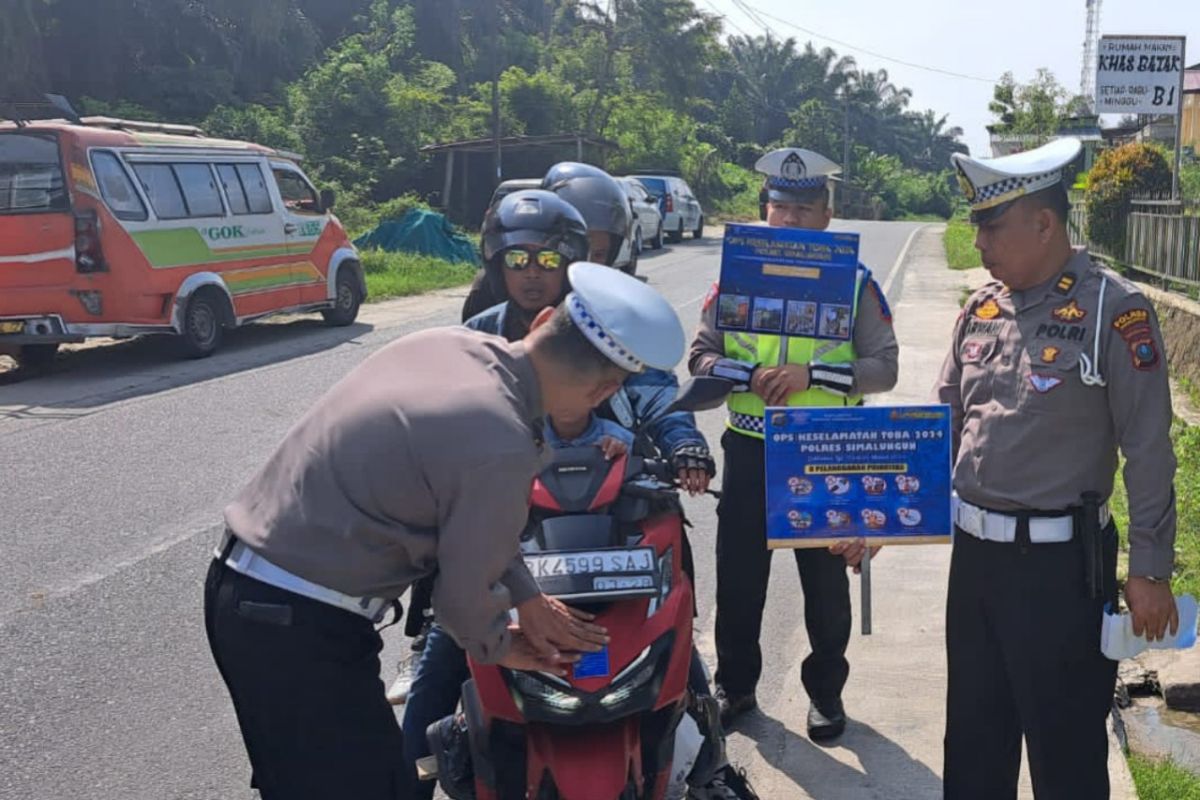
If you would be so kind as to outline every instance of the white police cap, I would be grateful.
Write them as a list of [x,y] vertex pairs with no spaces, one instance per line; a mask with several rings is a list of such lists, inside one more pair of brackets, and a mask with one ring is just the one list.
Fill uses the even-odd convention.
[[978,223],[1000,215],[1012,202],[1025,196],[1055,186],[1063,180],[1063,169],[1078,157],[1082,147],[1080,140],[1073,137],[1063,137],[1033,150],[992,159],[976,159],[958,152],[951,157],[960,184],[972,211],[972,222]]
[[685,340],[683,328],[675,311],[661,294],[641,281],[610,267],[588,262],[576,262],[569,267],[568,276],[572,290],[565,301],[569,315],[575,324],[596,347],[617,365],[630,372],[641,372],[646,366],[666,370],[673,369],[684,354]]
[[756,171],[767,175],[767,187],[770,199],[779,202],[804,202],[806,192],[826,186],[830,176],[840,173],[840,167],[828,158],[812,151],[800,148],[780,148],[764,155],[755,164]]

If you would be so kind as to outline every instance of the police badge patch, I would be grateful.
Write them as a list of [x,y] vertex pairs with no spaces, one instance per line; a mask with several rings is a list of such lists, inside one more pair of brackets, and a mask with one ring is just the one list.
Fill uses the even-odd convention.
[[1046,394],[1061,384],[1063,379],[1055,376],[1043,375],[1032,373],[1029,376],[1029,380],[1034,389],[1040,394]]
[[1074,323],[1083,320],[1087,315],[1087,311],[1079,307],[1077,301],[1072,299],[1070,302],[1053,310],[1052,315],[1057,319],[1064,322]]
[[795,152],[791,152],[784,160],[780,167],[780,176],[786,180],[793,181],[798,181],[807,176],[807,168],[802,158]]
[[1000,315],[1001,310],[995,299],[990,298],[975,309],[974,316],[979,319],[986,320],[991,320]]

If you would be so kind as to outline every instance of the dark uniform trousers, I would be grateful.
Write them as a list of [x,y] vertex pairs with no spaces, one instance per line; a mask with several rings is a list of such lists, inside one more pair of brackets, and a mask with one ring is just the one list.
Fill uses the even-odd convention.
[[403,738],[380,678],[381,637],[368,619],[249,578],[214,560],[209,570],[205,590],[205,620],[210,647],[232,699],[253,770],[252,785],[259,789],[263,800],[406,800],[411,796],[408,772],[403,769]]
[[[716,682],[729,695],[742,695],[754,692],[762,671],[762,657],[759,639],[769,579],[772,551],[767,548],[766,535],[764,441],[728,430],[721,439],[725,455],[722,484],[722,498],[718,506],[716,643],[718,660]],[[851,611],[847,570],[844,559],[822,548],[794,550],[804,598],[805,623],[812,651],[802,664],[802,680],[809,697],[819,702],[840,698],[850,667],[845,655],[851,632]]]
[[1037,800],[1102,800],[1109,797],[1106,718],[1111,708],[1118,664],[1101,655],[1100,634],[1104,603],[1115,597],[1116,528],[1111,522],[1103,532],[1103,598],[1091,599],[1086,595],[1081,537],[1065,543],[1029,544],[1027,523],[1018,526],[1016,543],[984,542],[959,530],[954,538],[947,607],[947,646],[949,674],[944,772],[945,800],[1012,800],[1016,798],[1023,736]]

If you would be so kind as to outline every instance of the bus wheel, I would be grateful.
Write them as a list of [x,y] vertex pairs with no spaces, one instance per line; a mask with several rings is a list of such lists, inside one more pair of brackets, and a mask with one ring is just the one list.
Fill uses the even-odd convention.
[[337,291],[333,307],[321,312],[326,323],[332,326],[339,327],[351,325],[356,319],[362,299],[354,270],[347,268],[338,271],[336,287]]
[[57,343],[23,345],[18,350],[16,359],[23,369],[39,370],[48,368],[53,364],[59,347]]
[[189,358],[203,358],[212,354],[221,344],[223,332],[224,304],[216,292],[210,290],[199,292],[189,299],[182,321],[182,330],[178,338],[183,355]]

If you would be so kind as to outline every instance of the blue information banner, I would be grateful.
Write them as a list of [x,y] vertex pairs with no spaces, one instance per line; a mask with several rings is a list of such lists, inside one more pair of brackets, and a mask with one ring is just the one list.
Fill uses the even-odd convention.
[[859,248],[859,234],[733,224],[725,226],[717,312],[717,328],[721,330],[846,341],[852,338],[854,299]]
[[875,406],[766,409],[766,470],[767,534],[769,547],[821,547],[831,540],[864,538],[913,543],[948,542],[951,531],[951,419],[949,406]]

